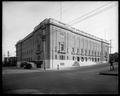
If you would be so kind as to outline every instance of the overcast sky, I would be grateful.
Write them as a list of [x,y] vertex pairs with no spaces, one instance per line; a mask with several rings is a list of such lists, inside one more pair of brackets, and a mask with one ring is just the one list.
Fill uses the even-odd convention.
[[[11,2],[4,2],[6,1],[2,2],[2,48],[3,50],[2,51],[3,55],[7,56],[7,51],[11,52],[10,53],[10,56],[15,56],[16,54],[16,50],[15,45],[17,41],[22,39],[27,35],[33,31],[33,28],[46,18],[53,18],[62,22],[71,25],[73,22],[73,25],[72,26],[76,28],[96,36],[107,40],[112,40],[112,53],[117,52],[118,52],[118,2],[116,1],[94,1],[96,2],[91,1],[81,2],[83,1],[71,2],[65,2],[65,1],[61,3],[57,1],[58,2],[42,2],[44,1],[36,2]],[[60,3],[62,7],[62,15],[61,13],[62,18],[60,20]],[[96,12],[94,11],[94,12],[88,15],[85,14],[87,14],[94,10],[97,8],[96,13],[98,10],[98,13],[94,14]],[[104,6],[105,4],[105,8],[100,6]],[[100,9],[101,11],[102,9],[104,10],[99,12]],[[88,18],[87,16],[88,16],[90,17]],[[80,17],[82,18],[78,18],[78,17]],[[75,20],[77,18],[79,19]]]

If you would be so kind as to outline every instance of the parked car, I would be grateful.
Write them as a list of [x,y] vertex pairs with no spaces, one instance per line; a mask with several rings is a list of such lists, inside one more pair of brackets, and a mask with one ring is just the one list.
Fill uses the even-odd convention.
[[32,65],[31,64],[27,62],[24,67],[24,69],[31,69],[32,67]]
[[37,68],[41,68],[41,66],[43,63],[43,61],[30,61],[34,63],[35,63],[35,64]]
[[20,64],[21,65],[19,66],[24,68],[24,66],[28,65],[26,64],[28,63],[24,61]]
[[26,69],[36,68],[37,65],[33,62],[29,62],[25,61],[21,63],[21,68],[22,66],[25,70]]

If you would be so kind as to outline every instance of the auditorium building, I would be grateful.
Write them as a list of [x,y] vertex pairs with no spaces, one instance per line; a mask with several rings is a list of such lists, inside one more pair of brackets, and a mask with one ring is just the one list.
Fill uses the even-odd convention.
[[33,32],[32,32],[27,36],[21,40],[18,41],[16,45],[16,52],[17,62],[21,62],[26,61],[30,62],[34,61],[41,65],[41,67],[44,67],[48,69],[57,69],[59,66],[59,68],[74,67],[78,66],[78,67],[82,66],[86,66],[95,64],[99,64],[108,62],[109,58],[109,45],[108,41],[102,39],[84,32],[80,30],[74,28],[68,25],[58,21],[51,18],[50,18],[43,20],[41,23],[34,28]]

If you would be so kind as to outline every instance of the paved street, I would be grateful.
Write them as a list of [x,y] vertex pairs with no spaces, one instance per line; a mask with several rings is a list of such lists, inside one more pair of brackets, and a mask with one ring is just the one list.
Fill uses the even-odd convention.
[[[110,75],[102,75],[98,74],[107,70],[108,72],[109,68],[109,65],[103,64],[99,65],[98,65],[82,67],[76,69],[70,70],[65,70],[53,71],[49,70],[45,72],[44,71],[28,72],[16,74],[3,74],[3,92],[5,93],[9,93],[26,94],[117,94],[118,92],[118,76]],[[117,65],[115,65],[115,70],[119,70],[117,68]]]

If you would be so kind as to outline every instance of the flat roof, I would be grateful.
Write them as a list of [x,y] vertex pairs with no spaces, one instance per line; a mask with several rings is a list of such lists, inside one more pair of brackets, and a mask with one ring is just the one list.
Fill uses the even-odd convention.
[[39,29],[41,25],[48,24],[53,24],[64,28],[72,31],[75,33],[83,35],[97,40],[102,41],[106,43],[108,43],[108,41],[95,36],[87,33],[78,29],[75,28],[69,25],[56,20],[52,18],[48,18],[44,19],[41,23],[36,26],[35,27],[33,31],[24,38],[23,39],[18,41],[16,45],[21,42],[22,42],[27,39],[31,36],[32,36],[35,31]]

